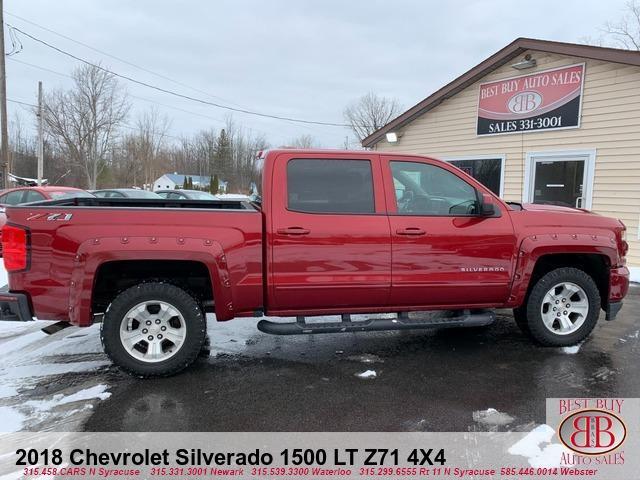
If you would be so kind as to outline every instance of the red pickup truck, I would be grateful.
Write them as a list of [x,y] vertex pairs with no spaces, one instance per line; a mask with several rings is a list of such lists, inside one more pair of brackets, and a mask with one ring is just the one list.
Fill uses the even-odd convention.
[[[445,162],[419,156],[361,151],[271,150],[263,157],[262,202],[77,198],[7,208],[8,222],[2,233],[5,266],[9,272],[9,290],[0,294],[0,316],[6,320],[49,319],[84,327],[101,320],[103,346],[115,364],[139,376],[171,375],[192,363],[206,342],[206,313],[214,311],[217,321],[262,315],[296,317],[292,322],[259,321],[258,329],[273,334],[301,334],[484,325],[494,320],[494,308],[512,308],[519,327],[543,346],[567,346],[581,341],[593,330],[602,308],[608,321],[614,318],[628,289],[629,273],[625,265],[625,227],[620,221],[581,210],[555,206],[507,204],[467,174]],[[305,316],[341,315],[341,321],[306,323]],[[363,321],[351,320],[354,313],[397,313]],[[437,312],[429,315],[408,314],[417,311]]]

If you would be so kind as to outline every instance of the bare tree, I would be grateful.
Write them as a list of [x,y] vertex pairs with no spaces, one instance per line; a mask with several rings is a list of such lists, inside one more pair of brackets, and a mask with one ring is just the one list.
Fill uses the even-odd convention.
[[369,92],[345,108],[344,113],[344,117],[346,121],[350,126],[358,140],[361,141],[372,133],[385,125],[391,120],[401,113],[401,107],[399,103],[396,99],[388,98],[379,96],[373,92]]
[[158,110],[155,107],[143,113],[137,120],[137,134],[134,138],[136,145],[136,160],[142,164],[143,170],[143,179],[144,184],[148,189],[159,176],[160,168],[159,164],[166,138],[167,132],[171,123],[167,116],[159,114]]
[[303,134],[293,139],[288,142],[287,146],[293,148],[306,149],[310,149],[316,147],[317,143],[313,136],[308,134]]
[[626,49],[640,51],[640,0],[629,0],[625,5],[624,13],[621,19],[616,22],[606,22],[603,29],[605,37],[611,40],[614,46]]
[[126,118],[129,110],[129,104],[127,96],[115,77],[100,67],[89,65],[82,65],[73,71],[74,87],[68,91],[56,90],[46,96],[44,104],[44,119],[47,130],[58,146],[75,164],[83,170],[88,188],[95,189],[98,178],[106,166],[108,155],[112,150],[118,128]]

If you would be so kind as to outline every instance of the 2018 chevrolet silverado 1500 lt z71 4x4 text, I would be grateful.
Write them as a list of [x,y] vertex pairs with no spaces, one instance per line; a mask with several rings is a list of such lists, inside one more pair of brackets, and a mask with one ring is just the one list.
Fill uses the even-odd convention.
[[[509,205],[471,177],[446,162],[418,156],[344,151],[274,150],[264,155],[262,202],[79,198],[6,208],[8,220],[2,232],[5,265],[9,273],[9,290],[0,294],[0,311],[4,320],[48,319],[85,327],[102,319],[101,337],[106,352],[119,367],[141,376],[169,375],[193,363],[206,341],[206,312],[215,312],[217,322],[252,316],[297,316],[296,322],[259,321],[258,329],[273,334],[317,333],[485,325],[494,319],[493,308],[513,308],[517,324],[538,343],[548,346],[567,346],[583,340],[594,328],[602,308],[608,320],[614,318],[628,289],[629,273],[625,265],[625,226],[618,220],[575,209],[543,205]],[[305,316],[342,314],[342,321],[305,323]],[[391,312],[398,316],[353,321],[349,314]],[[410,311],[440,312],[416,318]]]

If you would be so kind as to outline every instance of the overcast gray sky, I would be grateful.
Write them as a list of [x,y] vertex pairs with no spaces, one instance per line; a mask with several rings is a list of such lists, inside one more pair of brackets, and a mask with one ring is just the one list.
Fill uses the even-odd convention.
[[[619,19],[625,0],[593,1],[419,1],[250,0],[172,1],[5,0],[5,22],[89,61],[101,63],[112,70],[171,90],[217,102],[272,114],[321,121],[343,123],[342,111],[347,103],[369,91],[397,98],[406,109],[520,36],[575,42],[586,36],[597,36],[604,21]],[[18,62],[25,62],[68,75],[78,63],[23,36],[23,51],[7,60],[8,95],[11,99],[35,103],[38,79],[43,81],[46,89],[69,86],[71,79]],[[132,98],[133,109],[129,123],[134,124],[136,115],[154,105],[173,120],[169,134],[179,137],[206,128],[220,128],[229,113],[124,82]],[[323,147],[341,147],[349,131],[341,127],[309,126],[233,113],[236,122],[257,133],[263,133],[274,146],[303,134],[311,134]],[[98,53],[10,15],[11,13],[191,87],[179,85]],[[9,104],[9,114],[19,111],[26,125],[33,125],[33,114],[15,104]]]

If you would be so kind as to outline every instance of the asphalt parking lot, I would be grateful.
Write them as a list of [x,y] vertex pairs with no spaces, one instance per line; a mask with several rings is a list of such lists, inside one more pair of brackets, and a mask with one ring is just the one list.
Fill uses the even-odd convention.
[[255,319],[239,320],[211,326],[212,355],[182,374],[166,379],[141,380],[132,378],[110,366],[100,371],[102,381],[108,383],[111,396],[95,405],[82,428],[91,431],[470,431],[496,430],[527,431],[545,421],[545,397],[640,397],[640,377],[636,374],[640,354],[640,287],[634,285],[616,321],[605,323],[603,315],[590,339],[578,347],[562,349],[536,347],[518,330],[508,312],[500,312],[497,323],[481,329],[365,333],[287,337],[267,336],[255,330]]

